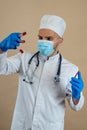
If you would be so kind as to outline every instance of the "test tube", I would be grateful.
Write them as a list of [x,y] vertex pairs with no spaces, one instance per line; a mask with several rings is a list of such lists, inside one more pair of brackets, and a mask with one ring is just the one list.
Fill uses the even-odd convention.
[[75,74],[74,78],[75,77],[77,76],[79,71]]
[[[20,37],[24,36],[28,33],[24,32],[22,33],[21,33]],[[19,49],[20,54],[21,53],[25,53],[24,52],[22,49]],[[25,40],[21,40],[21,43],[25,43]]]

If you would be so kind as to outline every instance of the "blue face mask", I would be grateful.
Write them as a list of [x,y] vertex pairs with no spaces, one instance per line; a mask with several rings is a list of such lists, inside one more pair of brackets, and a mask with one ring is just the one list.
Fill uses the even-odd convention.
[[38,40],[38,52],[39,50],[41,54],[45,56],[50,56],[54,51],[54,43],[52,41],[44,40]]

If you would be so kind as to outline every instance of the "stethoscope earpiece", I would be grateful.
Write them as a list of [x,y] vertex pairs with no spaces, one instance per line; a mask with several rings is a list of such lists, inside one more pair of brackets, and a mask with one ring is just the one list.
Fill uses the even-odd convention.
[[60,82],[60,78],[59,75],[56,74],[55,78],[54,76],[54,81],[56,82]]
[[25,79],[22,80],[25,81]]
[[32,81],[28,82],[30,81],[26,81],[26,79],[23,79],[24,82],[32,84],[34,83]]
[[54,78],[55,83],[56,82],[60,82],[60,78],[61,68],[62,57],[60,53],[59,55],[59,64],[58,68],[57,73]]

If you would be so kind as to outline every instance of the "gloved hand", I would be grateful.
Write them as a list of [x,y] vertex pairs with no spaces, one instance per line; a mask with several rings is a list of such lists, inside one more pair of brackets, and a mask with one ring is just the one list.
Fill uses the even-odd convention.
[[22,40],[21,39],[22,33],[12,33],[2,41],[0,43],[0,47],[3,52],[5,52],[9,49],[17,49],[17,47],[21,44],[19,43],[24,43],[26,41]]
[[72,77],[70,83],[71,83],[72,91],[72,97],[76,99],[79,99],[82,91],[84,87],[84,83],[82,79],[81,73],[79,71],[78,73],[78,78],[74,77]]

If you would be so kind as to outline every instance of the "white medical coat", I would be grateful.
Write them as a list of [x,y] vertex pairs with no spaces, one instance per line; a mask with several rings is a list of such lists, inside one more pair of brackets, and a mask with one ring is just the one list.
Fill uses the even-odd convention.
[[[40,62],[39,66],[36,71],[33,78],[33,83],[31,86],[30,84],[23,81],[25,77],[28,66],[29,59],[31,58],[32,54],[30,53],[25,52],[22,54],[18,54],[14,56],[7,58],[7,53],[0,54],[0,74],[5,75],[11,74],[14,73],[19,73],[19,78],[18,93],[12,122],[11,130],[60,130],[64,130],[64,123],[65,107],[66,109],[65,103],[65,99],[67,99],[71,108],[76,111],[80,110],[82,107],[84,103],[84,97],[82,93],[78,104],[76,105],[75,106],[72,100],[72,93],[71,86],[69,82],[72,76],[73,77],[77,73],[78,69],[78,67],[68,61],[63,57],[62,60],[62,65],[61,69],[60,82],[55,84],[54,80],[54,76],[56,75],[58,69],[59,53],[55,56],[51,57],[47,60],[46,58],[41,55],[39,55],[39,62]],[[38,59],[34,58],[28,70],[28,75],[30,79],[31,77],[31,76],[36,66],[37,60]]]

